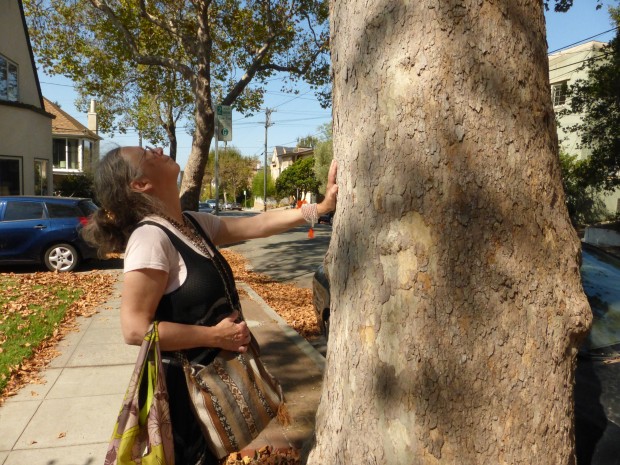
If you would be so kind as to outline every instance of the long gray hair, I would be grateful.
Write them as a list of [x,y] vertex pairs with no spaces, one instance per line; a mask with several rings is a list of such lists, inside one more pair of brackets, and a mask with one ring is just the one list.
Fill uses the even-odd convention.
[[140,170],[129,163],[121,156],[122,147],[118,147],[106,153],[97,166],[94,177],[94,187],[95,195],[100,207],[82,231],[82,235],[85,240],[98,248],[98,254],[102,257],[109,253],[124,251],[128,239],[138,223],[147,216],[160,213],[162,209],[158,201],[151,196],[131,190],[130,183],[142,175]]

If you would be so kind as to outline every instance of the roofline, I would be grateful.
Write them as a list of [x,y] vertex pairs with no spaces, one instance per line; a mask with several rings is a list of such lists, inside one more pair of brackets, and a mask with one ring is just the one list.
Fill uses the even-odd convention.
[[28,48],[30,56],[32,67],[34,71],[34,75],[37,89],[39,97],[40,107],[43,111],[45,110],[43,101],[43,97],[41,89],[40,82],[38,76],[38,72],[35,61],[27,24],[24,11],[23,4],[22,0],[18,0],[18,4],[22,20],[23,29],[26,36]]
[[549,58],[553,58],[569,53],[573,53],[579,51],[585,51],[594,49],[598,48],[599,49],[609,44],[608,43],[599,41],[589,41],[582,44],[567,48],[561,50],[548,55]]
[[45,111],[44,107],[40,108],[30,104],[26,104],[19,102],[14,102],[10,101],[0,100],[0,105],[5,106],[9,106],[23,109],[32,111],[42,115],[51,119],[55,119],[57,117],[52,114]]
[[[54,109],[65,116],[71,123],[75,125],[77,130],[81,130],[83,135],[88,136],[96,140],[103,140],[103,138],[85,126],[67,112],[63,110],[56,104],[47,98],[43,97],[44,101],[48,102]],[[78,136],[81,134],[69,133],[57,133],[57,135],[69,135]]]

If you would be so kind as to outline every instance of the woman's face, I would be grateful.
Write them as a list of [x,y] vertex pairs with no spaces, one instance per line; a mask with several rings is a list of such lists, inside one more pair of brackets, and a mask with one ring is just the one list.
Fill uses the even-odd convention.
[[155,188],[164,186],[170,183],[176,186],[178,176],[180,169],[178,164],[168,156],[164,154],[162,148],[138,147],[124,147],[120,153],[126,161],[134,166],[140,172],[140,177],[151,182]]

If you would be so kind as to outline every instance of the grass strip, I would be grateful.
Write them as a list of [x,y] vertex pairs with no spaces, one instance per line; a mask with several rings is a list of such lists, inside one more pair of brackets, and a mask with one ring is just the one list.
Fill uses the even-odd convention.
[[39,285],[29,288],[26,293],[12,292],[22,288],[14,285],[14,280],[0,275],[0,291],[3,295],[0,301],[1,314],[0,315],[0,392],[5,388],[12,372],[18,370],[23,360],[31,357],[41,342],[52,336],[65,316],[68,307],[80,298],[83,294],[83,289],[67,289],[62,287],[61,282],[48,288]]
[[7,396],[15,395],[20,387],[29,382],[40,382],[39,373],[58,353],[54,348],[56,343],[63,338],[66,333],[74,329],[76,316],[89,316],[96,313],[96,306],[109,296],[116,279],[112,274],[98,271],[87,273],[53,273],[49,272],[17,274],[11,273],[0,273],[0,406]]

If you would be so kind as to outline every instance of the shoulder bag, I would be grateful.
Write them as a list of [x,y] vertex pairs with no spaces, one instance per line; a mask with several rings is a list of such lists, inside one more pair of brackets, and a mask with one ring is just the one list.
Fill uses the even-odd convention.
[[[190,361],[181,353],[188,388],[195,412],[211,450],[219,459],[232,453],[240,451],[246,446],[276,417],[284,426],[290,422],[284,402],[284,398],[280,384],[267,370],[260,358],[258,343],[252,334],[252,339],[245,354],[217,349],[217,354],[212,362],[206,366]],[[188,215],[211,249],[212,258],[225,286],[227,299],[232,309],[237,309],[242,320],[240,304],[234,305],[230,292],[237,293],[231,278],[221,262],[223,258],[199,225]]]

